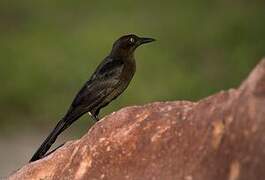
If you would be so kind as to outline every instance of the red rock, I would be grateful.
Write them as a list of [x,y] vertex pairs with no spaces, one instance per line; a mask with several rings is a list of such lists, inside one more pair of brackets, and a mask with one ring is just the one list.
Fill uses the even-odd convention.
[[101,179],[112,180],[229,180],[265,180],[265,58],[253,71],[245,82],[237,89],[222,92],[196,102],[181,101],[169,102],[159,102],[141,106],[127,107],[106,117],[94,125],[85,136],[78,140],[69,142],[44,159],[26,165],[9,177],[10,180],[33,179],[82,179],[97,180]]

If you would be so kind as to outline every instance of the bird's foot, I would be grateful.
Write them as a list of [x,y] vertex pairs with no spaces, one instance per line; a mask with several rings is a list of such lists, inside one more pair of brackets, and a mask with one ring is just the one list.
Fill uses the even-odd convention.
[[95,122],[99,121],[100,119],[97,117],[99,116],[93,115],[90,111],[89,114]]

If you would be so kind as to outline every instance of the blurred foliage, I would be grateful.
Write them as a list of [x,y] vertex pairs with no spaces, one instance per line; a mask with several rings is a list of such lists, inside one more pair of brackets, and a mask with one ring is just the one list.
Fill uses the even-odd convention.
[[[68,0],[38,1],[24,0],[0,0],[0,79],[1,83],[0,94],[0,114],[1,132],[32,126],[36,128],[53,127],[67,109],[75,94],[90,75],[98,64],[108,53],[113,43],[119,36],[130,33],[157,38],[157,42],[140,48],[136,51],[137,67],[137,72],[127,91],[117,100],[102,111],[101,116],[129,105],[142,104],[154,101],[183,100],[197,100],[220,90],[238,86],[265,53],[265,24],[264,1],[258,0],[249,1],[239,0],[233,1],[223,0],[215,1],[205,0],[197,1],[193,0],[179,1],[172,0],[158,1],[144,1],[140,0],[128,1],[116,0],[112,1]],[[87,127],[90,120],[86,115],[85,119],[77,123],[79,127]]]

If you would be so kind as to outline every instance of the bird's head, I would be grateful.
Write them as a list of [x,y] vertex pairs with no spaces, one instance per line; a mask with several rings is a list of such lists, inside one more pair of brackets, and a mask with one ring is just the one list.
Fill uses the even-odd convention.
[[143,44],[149,43],[154,41],[156,40],[152,38],[140,37],[139,37],[133,34],[129,34],[131,35],[126,35],[121,37],[117,40],[115,42],[113,45],[112,51],[111,54],[113,55],[128,56],[132,55],[136,48]]

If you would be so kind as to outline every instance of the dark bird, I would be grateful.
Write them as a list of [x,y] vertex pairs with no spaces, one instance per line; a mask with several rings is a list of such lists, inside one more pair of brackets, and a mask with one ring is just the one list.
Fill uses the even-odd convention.
[[35,161],[43,157],[55,141],[59,134],[63,132],[67,128],[74,122],[83,115],[88,112],[91,117],[97,122],[99,120],[98,116],[100,109],[106,106],[113,100],[119,96],[128,86],[136,70],[136,65],[134,56],[134,52],[137,47],[143,44],[152,42],[155,39],[149,38],[139,37],[135,35],[131,34],[120,37],[113,45],[112,49],[110,53],[99,65],[94,72],[91,77],[84,85],[75,97],[72,103],[64,117],[60,120],[56,126],[50,134],[35,153],[29,162]]

